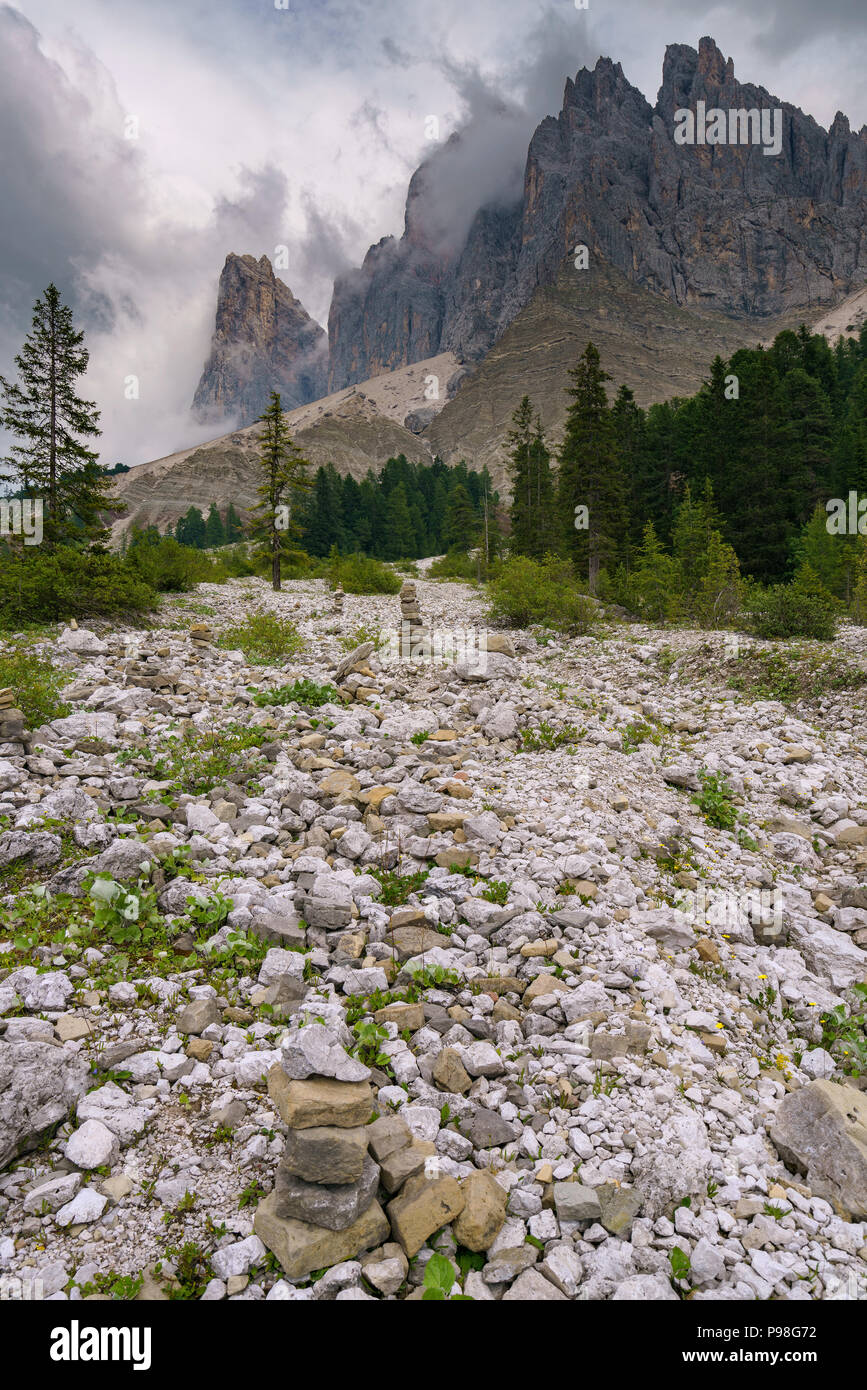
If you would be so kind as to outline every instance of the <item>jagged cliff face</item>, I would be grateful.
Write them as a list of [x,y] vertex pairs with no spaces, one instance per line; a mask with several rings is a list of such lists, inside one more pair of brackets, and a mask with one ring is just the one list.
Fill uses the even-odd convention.
[[[562,112],[540,124],[529,147],[522,199],[512,205],[481,209],[460,248],[446,244],[429,230],[434,219],[426,194],[441,161],[455,156],[454,138],[416,173],[410,187],[404,236],[371,247],[361,270],[337,281],[329,319],[330,389],[444,350],[467,362],[482,358],[541,286],[553,284],[567,256],[581,243],[637,284],[683,305],[697,305],[736,317],[771,318],[833,302],[867,282],[867,129],[854,135],[841,114],[827,133],[810,117],[760,88],[736,82],[733,66],[710,39],[702,39],[698,51],[680,44],[667,48],[658,100],[653,108],[626,79],[620,66],[606,59],[567,82]],[[757,145],[680,145],[675,142],[676,110],[695,110],[700,100],[710,108],[783,110],[782,152],[770,157]]]
[[513,277],[520,245],[521,202],[485,208],[476,213],[466,237],[456,245],[443,219],[445,210],[437,197],[438,165],[460,157],[460,135],[455,135],[415,173],[409,185],[403,238],[386,238],[370,249],[360,270],[337,279],[329,317],[330,390],[336,391],[351,383],[441,352],[453,352],[461,361],[481,358],[502,331],[505,291]]
[[327,335],[296,300],[288,286],[276,276],[266,255],[258,261],[252,256],[228,254],[220,279],[215,327],[210,354],[194,397],[193,408],[198,418],[218,420],[233,417],[240,427],[258,419],[267,405],[271,391],[279,391],[285,409],[290,410],[322,397],[327,391]]

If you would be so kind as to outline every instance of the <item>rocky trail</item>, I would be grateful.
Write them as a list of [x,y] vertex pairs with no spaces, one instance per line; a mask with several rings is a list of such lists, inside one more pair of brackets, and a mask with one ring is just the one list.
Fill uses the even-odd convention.
[[[827,648],[605,622],[590,636],[541,642],[528,631],[492,632],[485,657],[406,663],[377,640],[401,618],[397,598],[346,596],[338,613],[323,581],[289,583],[282,594],[245,579],[165,602],[155,629],[66,630],[35,645],[65,671],[68,716],[34,729],[11,707],[0,708],[0,1278],[29,1296],[58,1299],[405,1300],[432,1289],[477,1300],[817,1300],[867,1298],[867,711],[853,673],[867,668],[867,631],[849,627]],[[403,616],[435,631],[486,630],[486,601],[472,587],[422,579]],[[257,608],[294,620],[305,646],[271,667],[216,642]]]

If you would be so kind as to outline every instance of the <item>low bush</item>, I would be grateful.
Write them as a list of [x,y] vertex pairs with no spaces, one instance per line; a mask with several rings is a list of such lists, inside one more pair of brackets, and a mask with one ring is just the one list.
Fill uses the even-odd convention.
[[172,537],[163,537],[156,540],[147,536],[135,539],[126,556],[127,561],[132,570],[152,588],[160,592],[189,592],[201,581],[213,578],[214,565],[202,552],[181,544]]
[[435,560],[428,569],[428,577],[433,578],[470,580],[478,580],[482,577],[480,563],[476,556],[464,551],[453,550]]
[[216,645],[230,650],[239,649],[243,651],[248,661],[254,665],[272,665],[298,653],[304,647],[304,640],[291,620],[281,618],[265,609],[257,609],[241,622],[224,629]]
[[282,686],[275,690],[261,692],[254,697],[254,703],[259,707],[282,706],[293,703],[297,703],[306,708],[319,707],[327,703],[340,703],[341,698],[336,688],[330,685],[319,685],[307,679],[301,679],[288,686]]
[[51,552],[5,555],[0,566],[0,629],[15,630],[26,624],[67,621],[71,619],[108,618],[133,621],[152,611],[158,602],[155,590],[125,558],[102,552],[77,550],[69,545]]
[[569,561],[550,556],[540,563],[524,556],[517,556],[503,563],[489,585],[492,602],[491,618],[503,620],[516,628],[539,624],[558,631],[587,633],[593,625],[597,611],[593,601],[579,589]]
[[332,554],[329,558],[327,570],[328,577],[334,586],[341,586],[345,592],[355,594],[397,594],[403,585],[400,578],[393,570],[374,558],[360,554],[342,555]]
[[15,706],[23,712],[27,728],[36,728],[45,723],[67,716],[72,711],[59,699],[59,691],[67,680],[66,674],[58,670],[51,662],[19,643],[0,653],[0,687],[12,688]]
[[836,632],[838,604],[809,566],[804,566],[791,584],[764,588],[757,585],[750,592],[745,603],[750,631],[759,638],[778,639],[801,637],[825,641],[833,640]]

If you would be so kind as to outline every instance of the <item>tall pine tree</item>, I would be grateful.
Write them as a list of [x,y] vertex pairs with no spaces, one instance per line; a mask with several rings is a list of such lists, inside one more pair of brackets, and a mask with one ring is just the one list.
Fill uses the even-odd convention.
[[106,532],[98,514],[105,509],[121,513],[126,510],[113,495],[106,474],[97,466],[98,455],[83,441],[100,436],[99,413],[95,404],[76,395],[76,379],[86,371],[89,358],[82,333],[75,330],[70,307],[63,305],[58,289],[52,282],[34,306],[32,326],[20,353],[15,358],[19,381],[13,383],[0,376],[3,399],[0,409],[0,424],[20,442],[12,446],[0,478],[16,481],[25,496],[42,499],[44,541],[48,546],[81,538],[99,542]]
[[216,504],[212,502],[205,522],[205,543],[208,548],[216,548],[226,544],[226,534],[224,525]]
[[510,510],[511,548],[513,553],[539,558],[554,547],[552,528],[554,486],[550,463],[550,453],[546,445],[539,417],[534,415],[530,398],[525,395],[513,416],[512,428],[507,436],[510,452],[507,465],[512,481],[512,501]]
[[297,535],[300,528],[295,514],[298,494],[311,486],[305,472],[311,465],[292,440],[283,415],[280,394],[272,391],[269,405],[260,420],[263,428],[258,437],[263,478],[257,491],[258,503],[253,513],[253,531],[263,552],[270,557],[274,592],[281,590],[281,559],[286,540]]
[[[567,390],[574,403],[568,408],[564,438],[559,457],[558,514],[567,550],[579,569],[586,572],[591,593],[596,592],[600,568],[613,563],[624,545],[626,512],[623,478],[617,454],[614,423],[603,383],[611,379],[602,369],[598,349],[590,342],[575,369],[569,373],[574,385]],[[587,529],[576,529],[576,508],[580,506],[587,507],[589,514]]]

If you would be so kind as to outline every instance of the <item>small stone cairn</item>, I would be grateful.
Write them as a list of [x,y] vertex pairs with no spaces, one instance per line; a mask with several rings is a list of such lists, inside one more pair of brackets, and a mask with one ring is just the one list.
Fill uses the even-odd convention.
[[399,595],[401,610],[401,652],[412,649],[425,642],[426,632],[422,625],[422,620],[415,585],[412,581],[408,580],[404,584]]
[[345,592],[339,584],[333,595],[333,611],[335,615],[342,616],[344,604]]
[[310,1024],[283,1039],[281,1062],[275,1063],[269,1075],[268,1090],[289,1130],[273,1192],[258,1205],[254,1230],[280,1261],[289,1279],[299,1279],[316,1270],[353,1258],[388,1239],[390,1224],[377,1198],[381,1169],[367,1152],[374,1101],[369,1068],[346,1053],[333,1032],[321,1024]]
[[213,638],[213,630],[207,623],[199,622],[192,625],[189,632],[189,639],[192,645],[199,648],[205,648],[211,645]]
[[[1,688],[0,693],[0,744],[18,744],[23,742],[25,728],[23,712],[15,706],[15,696],[12,688]],[[0,747],[0,756],[4,752]],[[10,754],[14,750],[9,749]]]

